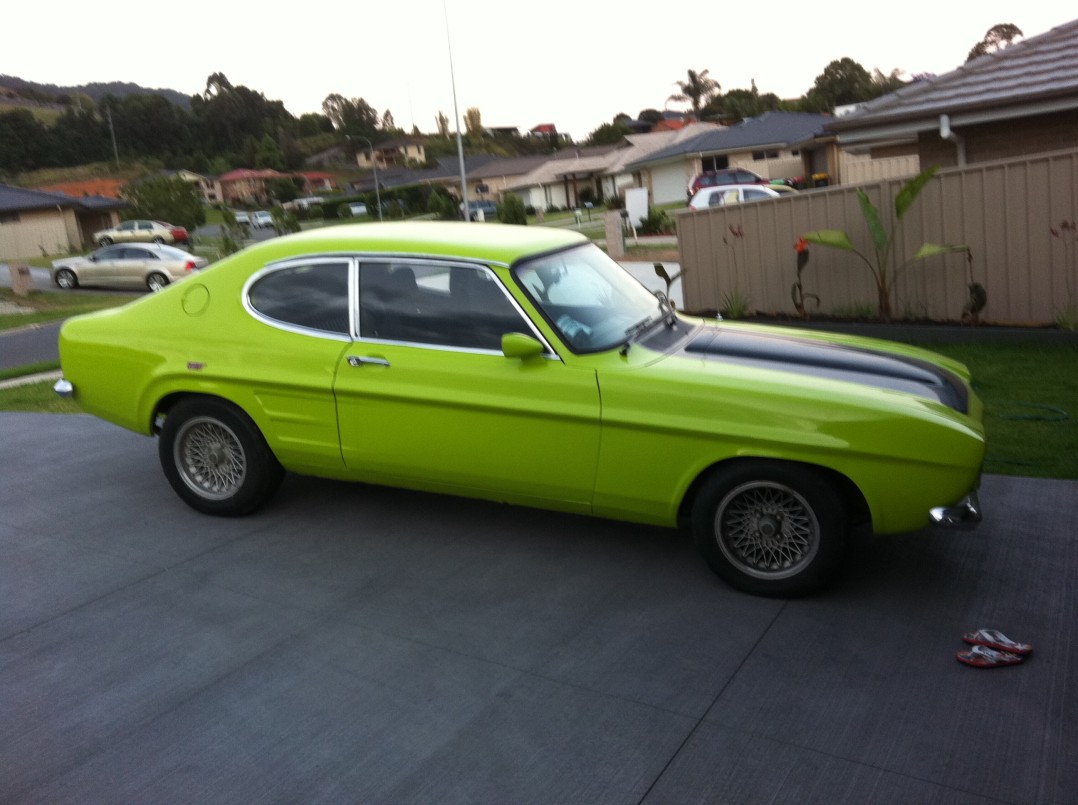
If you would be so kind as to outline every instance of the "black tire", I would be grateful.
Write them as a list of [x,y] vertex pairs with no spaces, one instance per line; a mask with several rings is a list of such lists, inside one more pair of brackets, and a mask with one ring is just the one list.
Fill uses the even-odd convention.
[[160,272],[153,272],[148,275],[146,282],[148,289],[152,292],[158,292],[168,285],[170,282],[169,278],[164,274]]
[[77,276],[71,269],[63,268],[57,270],[54,276],[54,281],[57,286],[63,289],[73,289],[77,288],[79,284]]
[[160,435],[159,456],[165,476],[180,498],[193,508],[203,513],[220,516],[243,516],[255,511],[272,497],[285,474],[256,425],[242,410],[223,400],[198,396],[181,401],[166,416]]
[[720,467],[704,482],[693,504],[692,527],[697,546],[711,567],[726,583],[752,594],[779,597],[796,597],[817,591],[833,578],[843,559],[849,529],[847,512],[842,497],[824,474],[799,465],[775,461],[751,460]]
[[113,242],[112,238],[108,237],[102,237],[99,241],[99,246],[104,247],[112,244]]
[[165,243],[165,239],[161,236],[158,236],[154,237],[152,243],[160,245]]

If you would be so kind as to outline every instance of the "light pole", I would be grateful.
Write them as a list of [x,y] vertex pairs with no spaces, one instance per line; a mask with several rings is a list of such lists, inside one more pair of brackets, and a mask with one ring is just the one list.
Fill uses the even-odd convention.
[[378,209],[379,220],[383,221],[383,214],[380,199],[380,192],[378,180],[377,165],[377,161],[373,143],[370,139],[366,137],[358,136],[359,139],[365,140],[369,144],[371,152],[371,157],[374,174],[374,179],[376,194],[376,201]]

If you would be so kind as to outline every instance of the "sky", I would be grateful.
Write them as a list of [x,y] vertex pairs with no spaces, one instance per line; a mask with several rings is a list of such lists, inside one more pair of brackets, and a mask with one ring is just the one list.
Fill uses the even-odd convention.
[[635,117],[643,108],[686,110],[687,105],[667,101],[690,69],[708,72],[724,91],[752,86],[788,99],[804,95],[829,62],[849,56],[870,71],[944,74],[962,65],[970,48],[996,23],[1014,23],[1030,38],[1071,20],[1075,8],[1059,0],[996,1],[906,0],[900,3],[827,2],[724,2],[720,0],[543,0],[533,3],[485,0],[319,0],[308,5],[271,0],[192,0],[167,4],[114,0],[90,14],[84,2],[37,0],[5,15],[0,73],[61,87],[116,80],[192,94],[204,91],[207,77],[215,72],[283,104],[294,116],[319,111],[327,94],[364,99],[381,114],[389,109],[398,128],[434,132],[439,111],[463,127],[465,110],[478,107],[485,127],[517,127],[523,131],[546,122],[579,141],[621,112]]

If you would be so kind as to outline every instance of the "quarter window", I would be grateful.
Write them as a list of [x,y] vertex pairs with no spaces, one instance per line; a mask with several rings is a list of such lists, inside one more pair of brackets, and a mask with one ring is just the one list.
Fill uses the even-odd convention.
[[294,265],[273,271],[256,281],[251,287],[248,294],[249,303],[254,310],[266,317],[284,323],[314,330],[345,334],[350,332],[349,316],[348,263],[314,263]]

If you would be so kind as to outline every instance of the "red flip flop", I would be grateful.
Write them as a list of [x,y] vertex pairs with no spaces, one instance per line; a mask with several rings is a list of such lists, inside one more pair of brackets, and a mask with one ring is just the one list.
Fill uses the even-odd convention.
[[1021,663],[1024,658],[1019,655],[1004,651],[1000,651],[980,645],[975,645],[970,649],[957,652],[955,656],[958,661],[973,667],[988,668],[1013,665]]
[[1004,652],[1015,654],[1023,657],[1031,653],[1033,648],[1030,644],[1019,643],[1009,638],[998,630],[990,629],[979,629],[978,631],[964,634],[962,639],[969,645],[982,646]]

